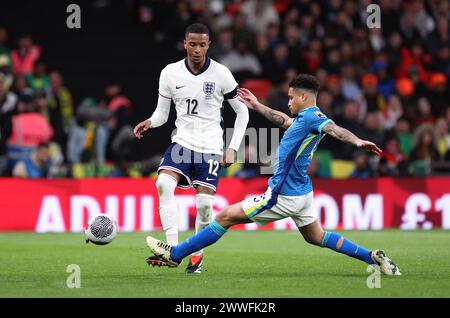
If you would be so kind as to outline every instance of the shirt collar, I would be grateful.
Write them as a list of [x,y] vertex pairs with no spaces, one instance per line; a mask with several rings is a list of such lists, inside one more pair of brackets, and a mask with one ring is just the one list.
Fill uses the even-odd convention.
[[190,67],[189,66],[187,56],[184,60],[185,66],[189,72],[195,76],[199,75],[205,72],[208,68],[211,62],[211,59],[207,56],[206,55],[206,59],[205,63],[199,71],[198,73],[194,73]]

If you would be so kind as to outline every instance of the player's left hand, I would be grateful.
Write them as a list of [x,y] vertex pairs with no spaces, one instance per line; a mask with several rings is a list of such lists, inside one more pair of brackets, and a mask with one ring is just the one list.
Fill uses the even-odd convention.
[[232,164],[236,162],[237,158],[237,153],[234,149],[228,148],[224,154],[223,154],[221,163],[221,167],[228,167]]
[[359,148],[365,149],[365,150],[373,153],[377,155],[377,156],[381,156],[382,151],[377,145],[372,142],[365,140],[359,140],[356,145]]
[[151,121],[147,119],[141,122],[134,127],[133,132],[136,138],[140,139],[143,137],[143,133],[149,129],[151,125]]

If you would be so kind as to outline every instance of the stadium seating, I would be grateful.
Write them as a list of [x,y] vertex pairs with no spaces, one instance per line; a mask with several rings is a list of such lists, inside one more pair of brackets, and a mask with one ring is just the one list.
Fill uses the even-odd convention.
[[318,176],[323,177],[330,177],[331,175],[331,163],[333,159],[333,156],[330,150],[317,150],[314,156],[319,162]]
[[337,179],[344,179],[349,177],[353,170],[354,170],[355,166],[354,162],[350,161],[342,160],[332,160],[331,165],[331,177]]
[[268,95],[272,87],[272,83],[268,80],[264,79],[259,79],[253,78],[255,79],[250,79],[246,80],[242,83],[242,87],[246,88],[253,92],[255,96],[259,99],[263,100],[267,100]]

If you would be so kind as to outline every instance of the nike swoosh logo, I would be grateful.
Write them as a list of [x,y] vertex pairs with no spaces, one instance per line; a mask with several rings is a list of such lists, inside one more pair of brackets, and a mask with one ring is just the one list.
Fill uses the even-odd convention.
[[176,89],[179,89],[186,86],[184,85],[182,86],[176,86]]
[[217,180],[215,178],[209,179],[211,178],[206,178],[207,181]]

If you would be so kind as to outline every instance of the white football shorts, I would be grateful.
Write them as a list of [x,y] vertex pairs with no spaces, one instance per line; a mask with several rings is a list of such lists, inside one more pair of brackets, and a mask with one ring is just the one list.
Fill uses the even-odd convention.
[[243,200],[241,203],[242,208],[249,219],[261,226],[290,216],[298,227],[302,227],[313,223],[316,219],[316,215],[313,206],[313,191],[303,196],[289,196],[279,195],[271,201],[272,196],[272,192],[269,187],[268,190],[263,194]]

